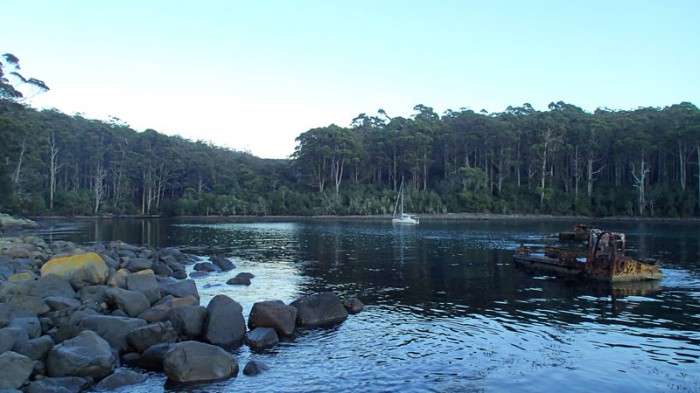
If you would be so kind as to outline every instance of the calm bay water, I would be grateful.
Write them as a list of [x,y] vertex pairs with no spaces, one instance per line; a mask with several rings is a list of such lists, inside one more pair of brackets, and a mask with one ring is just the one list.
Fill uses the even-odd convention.
[[[309,330],[267,352],[253,353],[245,347],[233,352],[241,368],[251,359],[264,361],[271,369],[256,377],[242,376],[220,383],[191,386],[187,391],[354,392],[420,391],[431,392],[580,392],[600,391],[633,392],[699,392],[700,384],[700,222],[630,221],[505,220],[423,221],[416,227],[396,227],[385,221],[324,219],[275,222],[235,222],[223,220],[180,219],[176,220],[88,220],[46,231],[47,240],[69,240],[81,243],[119,239],[131,243],[146,243],[157,247],[174,246],[203,257],[220,253],[232,259],[238,268],[231,272],[213,275],[197,281],[204,305],[216,294],[223,293],[242,303],[245,317],[255,301],[278,299],[289,302],[300,296],[322,291],[333,291],[342,296],[358,296],[367,307],[335,328]],[[522,242],[535,245],[549,241],[542,236],[566,230],[581,222],[627,233],[628,252],[635,256],[662,260],[664,279],[657,284],[621,288],[584,284],[523,272],[512,264],[513,250]],[[161,375],[152,375],[146,384],[128,390],[153,393],[171,390]],[[226,280],[243,270],[256,274],[250,287],[226,286]]]

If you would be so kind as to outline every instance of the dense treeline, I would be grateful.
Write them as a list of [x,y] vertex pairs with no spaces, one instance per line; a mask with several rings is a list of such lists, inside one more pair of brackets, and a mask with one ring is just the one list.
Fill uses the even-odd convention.
[[51,110],[37,111],[13,101],[0,99],[0,210],[18,214],[100,215],[105,214],[244,215],[391,214],[398,187],[403,178],[409,191],[406,201],[411,211],[423,214],[469,212],[692,217],[700,215],[700,111],[693,104],[683,103],[663,108],[643,108],[626,111],[600,109],[591,114],[564,102],[551,103],[547,111],[536,111],[528,104],[498,113],[478,113],[470,110],[448,111],[440,117],[432,108],[418,104],[412,117],[393,117],[381,110],[374,116],[360,114],[349,127],[330,126],[312,129],[298,136],[296,149],[290,160],[268,160],[201,142],[163,135],[151,129],[138,133],[118,121],[102,122]]

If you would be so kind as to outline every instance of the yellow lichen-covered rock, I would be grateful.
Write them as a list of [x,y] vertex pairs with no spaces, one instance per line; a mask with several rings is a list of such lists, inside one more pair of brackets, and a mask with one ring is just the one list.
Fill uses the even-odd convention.
[[29,281],[34,279],[33,275],[27,272],[22,272],[10,276],[8,277],[8,281]]
[[108,267],[100,255],[92,252],[82,254],[58,258],[54,258],[45,263],[41,269],[41,275],[55,274],[67,278],[75,290],[78,290],[86,286],[104,284],[108,275]]

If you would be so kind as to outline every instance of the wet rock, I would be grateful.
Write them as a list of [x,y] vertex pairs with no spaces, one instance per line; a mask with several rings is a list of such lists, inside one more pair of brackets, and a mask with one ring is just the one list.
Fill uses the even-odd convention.
[[197,271],[212,272],[219,272],[222,270],[218,266],[210,262],[199,262],[194,265],[193,270]]
[[297,309],[296,321],[298,326],[308,327],[334,325],[342,322],[348,317],[348,313],[337,295],[331,292],[325,292],[304,297],[289,304]]
[[258,327],[268,327],[272,328],[276,331],[277,335],[282,337],[292,335],[295,330],[297,310],[295,307],[287,305],[279,300],[269,300],[255,303],[251,310],[248,321],[248,327],[252,330]]
[[141,355],[136,362],[138,366],[148,370],[157,371],[163,371],[163,363],[166,355],[171,349],[174,344],[166,343],[160,343],[147,348]]
[[47,359],[47,372],[50,377],[73,376],[79,376],[101,378],[110,374],[114,371],[117,359],[111,350],[109,343],[102,338],[97,333],[90,331],[82,331],[74,338],[65,341],[53,347],[49,352]]
[[189,274],[189,277],[193,279],[198,279],[206,277],[210,275],[210,273],[206,271],[194,271]]
[[134,329],[127,334],[127,341],[134,349],[140,353],[144,351],[148,348],[156,344],[163,343],[172,343],[176,342],[178,338],[178,334],[175,330],[170,321],[154,323]]
[[209,259],[212,263],[219,267],[222,271],[227,271],[235,269],[236,267],[233,262],[232,262],[227,258],[220,256],[216,255],[218,256],[211,256]]
[[116,316],[106,315],[90,315],[79,320],[78,327],[81,330],[89,330],[94,332],[108,342],[111,347],[118,353],[122,353],[126,352],[128,348],[127,335],[134,330],[146,326],[146,322],[142,319]]
[[205,307],[201,306],[193,305],[173,308],[167,313],[167,319],[171,322],[173,327],[183,338],[190,339],[196,339],[201,336],[203,327],[207,312]]
[[273,328],[263,327],[258,327],[246,333],[244,341],[245,341],[245,344],[249,346],[251,350],[261,350],[275,346],[279,343],[279,339],[277,334]]
[[171,350],[166,353],[163,363],[163,368],[165,373],[170,380],[183,383],[222,380],[238,374],[238,364],[230,353],[217,346],[194,341],[185,341],[185,342],[174,344]]
[[345,307],[349,314],[356,314],[360,312],[364,309],[364,303],[363,303],[358,299],[354,297],[349,297],[351,298],[346,298],[342,300],[342,303],[344,307]]
[[136,291],[132,291],[119,288],[107,288],[105,291],[105,301],[111,308],[118,308],[124,311],[128,316],[135,317],[152,306],[150,302],[143,293]]
[[241,346],[246,331],[246,327],[241,305],[237,302],[225,295],[216,295],[209,303],[206,309],[207,310],[206,317],[204,324],[202,338],[208,343],[219,346],[226,349],[234,349]]
[[269,366],[264,363],[259,361],[251,360],[246,365],[243,370],[243,374],[249,376],[253,376],[258,375],[263,372],[269,370]]
[[132,370],[125,369],[116,371],[114,374],[108,376],[99,382],[93,389],[97,391],[109,391],[119,389],[128,386],[142,383],[146,381],[146,375],[137,372]]
[[149,301],[150,304],[153,304],[161,298],[161,294],[159,286],[154,273],[150,270],[146,270],[135,274],[130,274],[126,276],[126,285],[128,290],[137,291],[143,293]]
[[167,313],[173,308],[195,305],[199,305],[199,300],[192,296],[188,296],[183,298],[176,298],[171,295],[168,295],[163,297],[149,309],[141,313],[138,317],[150,323],[165,321],[167,318]]
[[99,254],[92,252],[82,254],[51,259],[41,267],[41,275],[44,276],[51,274],[55,274],[66,278],[74,289],[78,290],[86,286],[104,284],[107,278],[108,268]]
[[33,369],[33,361],[26,356],[10,351],[0,354],[0,389],[17,389],[23,385],[27,381],[31,374]]
[[251,279],[255,277],[252,273],[242,272],[230,279],[226,282],[228,285],[250,285],[251,283]]
[[91,385],[90,379],[83,377],[76,377],[71,376],[67,377],[61,377],[45,378],[31,382],[26,389],[26,393],[79,393],[88,389]]
[[167,295],[171,295],[175,297],[183,298],[189,296],[194,296],[198,301],[200,298],[195,281],[191,279],[185,279],[183,280],[164,280],[159,283],[161,292],[163,296]]

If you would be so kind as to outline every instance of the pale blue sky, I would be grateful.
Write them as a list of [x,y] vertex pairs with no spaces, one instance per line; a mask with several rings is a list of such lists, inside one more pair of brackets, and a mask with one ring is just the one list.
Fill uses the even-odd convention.
[[632,1],[409,1],[268,1],[102,0],[74,1],[0,0],[3,17],[0,53],[10,52],[19,58],[24,76],[42,79],[52,90],[30,100],[34,107],[54,107],[66,113],[101,119],[114,115],[139,131],[149,128],[195,140],[200,139],[268,158],[283,158],[293,154],[296,136],[312,128],[336,124],[346,127],[360,113],[375,114],[381,107],[391,116],[410,116],[417,103],[433,107],[438,113],[465,108],[498,112],[528,102],[541,111],[552,101],[564,101],[592,111],[599,107],[628,110],[643,106],[661,107],[687,101],[700,106],[700,0]]

